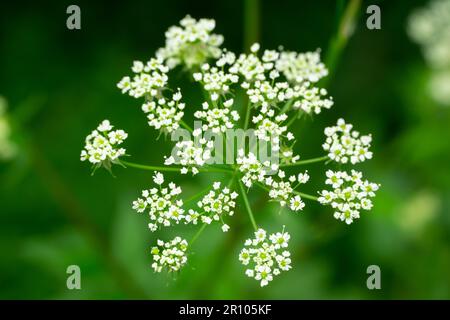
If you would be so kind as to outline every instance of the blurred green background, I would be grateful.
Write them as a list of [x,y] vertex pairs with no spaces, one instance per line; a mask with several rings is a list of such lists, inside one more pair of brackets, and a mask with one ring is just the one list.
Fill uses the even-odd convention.
[[[343,117],[363,133],[373,133],[374,159],[358,166],[369,180],[383,184],[375,199],[375,208],[350,226],[335,220],[330,209],[310,202],[302,213],[281,212],[257,190],[251,190],[250,199],[259,224],[270,231],[279,231],[284,224],[291,234],[290,249],[293,255],[293,269],[277,277],[268,287],[260,288],[258,282],[246,277],[237,257],[243,242],[253,231],[243,208],[230,221],[231,231],[225,234],[216,226],[208,227],[194,245],[188,264],[179,275],[155,274],[151,268],[150,248],[157,238],[167,239],[176,233],[189,237],[196,228],[181,228],[150,233],[145,215],[134,214],[130,202],[151,185],[151,173],[114,167],[115,179],[102,169],[91,177],[89,165],[79,162],[79,154],[87,134],[104,118],[130,133],[125,145],[134,162],[160,165],[171,149],[170,142],[157,138],[157,132],[148,127],[138,101],[121,94],[115,85],[129,70],[133,59],[148,60],[164,42],[164,31],[187,14],[216,19],[218,32],[225,36],[225,48],[241,53],[245,40],[245,7],[242,1],[165,1],[104,2],[96,1],[17,1],[0,3],[0,93],[8,102],[8,109],[18,153],[12,160],[0,162],[0,298],[102,299],[131,298],[164,299],[194,298],[253,299],[450,299],[450,150],[449,146],[450,108],[433,103],[425,90],[428,71],[419,47],[406,35],[407,16],[427,1],[377,1],[363,2],[355,31],[330,78],[329,89],[336,102],[333,108],[295,128],[298,152],[304,160],[320,155],[324,127]],[[337,26],[337,3],[330,1],[261,1],[259,6],[250,6],[250,17],[259,12],[260,23],[257,31],[263,49],[283,45],[286,49],[303,52],[321,48],[325,56]],[[196,177],[169,174],[190,196],[209,185],[214,177],[201,174]],[[382,15],[382,30],[367,30],[365,8],[370,4],[379,4]],[[82,30],[71,31],[66,28],[66,9],[72,3],[81,7]],[[312,194],[323,186],[324,166],[316,164],[308,167],[312,179],[304,189]],[[73,264],[81,267],[81,290],[68,290],[66,286],[66,267]],[[181,75],[178,80],[191,107],[198,107],[201,93]],[[381,267],[381,290],[368,290],[366,268],[373,263]]]

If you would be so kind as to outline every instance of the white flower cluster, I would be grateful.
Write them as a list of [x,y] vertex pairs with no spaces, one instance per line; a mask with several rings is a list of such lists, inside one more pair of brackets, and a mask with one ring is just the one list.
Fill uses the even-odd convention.
[[198,202],[197,205],[203,212],[201,216],[201,221],[204,223],[209,224],[213,221],[222,221],[222,229],[225,233],[229,230],[229,226],[223,222],[223,216],[225,215],[232,216],[234,213],[234,209],[236,204],[235,200],[239,195],[235,192],[231,192],[230,188],[224,187],[226,188],[221,189],[221,183],[216,181],[213,185],[213,189]]
[[411,14],[408,26],[408,31],[411,38],[421,46],[426,60],[432,70],[428,85],[428,89],[431,96],[435,101],[443,105],[450,105],[450,0],[434,0],[429,3],[427,7],[419,9]]
[[225,65],[232,65],[236,59],[234,53],[230,52],[227,52],[222,55],[222,57],[216,61],[216,66],[211,67],[208,63],[203,64],[201,68],[201,72],[197,72],[193,74],[194,80],[202,84],[203,88],[210,93],[211,100],[215,101],[221,96],[223,96],[229,93],[231,85],[238,83],[239,77],[234,74],[228,73],[223,70]]
[[132,80],[127,75],[117,84],[118,88],[122,90],[122,93],[126,93],[135,98],[145,97],[146,101],[142,106],[142,110],[147,114],[148,124],[158,130],[162,129],[170,133],[179,128],[179,123],[184,114],[185,104],[181,102],[182,95],[179,89],[174,93],[170,99],[164,96],[163,92],[167,87],[168,78],[167,73],[169,71],[168,67],[163,64],[161,59],[152,59],[146,64],[140,61],[134,61],[132,71],[136,74]]
[[161,59],[156,59],[152,58],[145,64],[141,61],[134,61],[131,69],[135,75],[134,75],[132,79],[128,76],[123,77],[117,86],[123,93],[127,93],[132,97],[136,98],[145,97],[149,100],[156,98],[160,98],[164,89],[166,88],[168,80],[167,72],[169,71],[168,67],[163,64]]
[[12,158],[16,154],[17,148],[15,144],[11,140],[11,129],[9,121],[6,114],[6,106],[7,108],[6,100],[0,96],[0,160],[8,160]]
[[279,275],[283,271],[287,271],[291,269],[291,263],[290,252],[286,250],[290,237],[288,233],[284,231],[273,234],[267,237],[266,231],[262,229],[258,229],[255,233],[255,239],[247,239],[245,242],[245,246],[241,251],[239,255],[239,259],[245,267],[247,265],[246,275],[260,282],[261,287],[268,285],[269,282],[273,280],[273,277]]
[[270,143],[272,150],[279,151],[282,138],[285,138],[289,141],[293,140],[294,136],[291,132],[287,131],[287,126],[281,125],[281,123],[287,119],[287,114],[282,114],[271,118],[272,113],[273,109],[268,113],[269,117],[267,117],[261,113],[258,115],[253,117],[252,122],[256,125],[255,136],[262,140]]
[[238,121],[241,118],[236,110],[231,110],[234,101],[233,99],[225,100],[221,106],[211,107],[206,101],[202,105],[203,110],[199,110],[194,113],[194,117],[202,121],[202,127],[194,129],[193,135],[196,137],[209,130],[214,133],[224,133],[228,129],[234,128],[234,122]]
[[172,182],[168,183],[168,187],[161,187],[164,182],[164,177],[161,173],[156,172],[153,177],[154,182],[160,187],[158,188],[152,188],[149,190],[142,190],[142,198],[139,198],[133,202],[132,208],[139,213],[142,213],[148,210],[149,216],[151,221],[148,226],[152,232],[156,231],[160,225],[167,227],[182,222],[186,223],[183,205],[183,200],[177,198],[181,193],[181,188]]
[[244,174],[241,179],[245,186],[250,188],[254,182],[260,182],[264,181],[265,176],[271,169],[276,171],[279,167],[275,165],[272,169],[270,166],[270,162],[268,161],[261,163],[255,155],[250,151],[246,156],[243,149],[238,149],[238,157],[236,158],[236,162],[238,166],[240,172]]
[[184,64],[189,68],[203,64],[207,58],[219,58],[222,52],[220,46],[224,40],[222,35],[212,33],[215,27],[215,21],[211,19],[200,19],[197,21],[188,15],[180,21],[180,26],[172,26],[165,32],[166,40],[165,47],[159,49],[156,54],[158,58],[163,59],[169,68],[173,68],[180,64]]
[[[310,114],[311,112],[320,113],[322,108],[330,109],[333,104],[332,98],[326,98],[327,91],[324,89],[318,89],[312,85],[313,81],[306,81],[308,77],[316,81],[327,74],[328,72],[320,61],[320,57],[318,53],[314,53],[298,54],[298,60],[304,59],[303,70],[298,62],[296,71],[290,70],[285,66],[289,63],[286,57],[290,57],[293,53],[278,52],[273,50],[265,50],[261,60],[257,55],[259,48],[258,44],[252,46],[252,53],[248,54],[241,54],[229,70],[229,73],[241,75],[244,79],[241,85],[248,95],[251,102],[256,106],[262,106],[261,113],[266,114],[273,108],[270,107],[283,103],[294,102],[293,108],[300,109]],[[289,81],[295,71],[297,79],[301,78],[305,81]],[[283,74],[287,81],[283,81],[280,76],[280,71]]]
[[352,130],[353,125],[345,123],[344,119],[339,119],[336,126],[329,127],[325,128],[324,132],[326,136],[326,142],[322,145],[324,150],[328,152],[328,156],[330,159],[340,163],[348,163],[349,159],[352,164],[365,161],[367,159],[371,159],[373,154],[369,150],[372,139],[371,135],[364,135],[360,136],[359,132]]
[[[246,156],[243,149],[238,150],[238,157],[236,160],[240,172],[244,174],[241,179],[245,186],[250,187],[255,183],[263,184],[269,191],[269,197],[280,204],[283,207],[289,204],[289,208],[293,211],[298,211],[303,209],[305,205],[303,201],[299,195],[295,193],[295,189],[301,184],[305,184],[309,180],[309,176],[307,172],[301,173],[297,176],[293,175],[289,176],[287,181],[281,180],[286,177],[285,171],[279,169],[278,165],[272,164],[268,161],[261,163],[251,151]],[[268,173],[273,171],[277,175],[269,175]]]
[[119,157],[125,155],[126,150],[119,147],[128,136],[126,132],[122,130],[112,130],[113,127],[108,120],[104,120],[101,124],[86,137],[85,142],[85,147],[81,152],[80,161],[88,161],[94,165],[97,168],[103,165],[106,169],[110,169],[112,164],[120,164]]
[[[304,173],[301,173],[297,176],[293,175],[289,176],[288,181],[279,180],[275,179],[271,176],[265,178],[263,182],[265,186],[269,188],[269,197],[278,202],[283,208],[287,203],[290,209],[295,212],[301,210],[306,206],[301,197],[301,196],[295,193],[295,189],[301,184],[306,184],[309,180],[309,176],[307,172]],[[283,170],[278,170],[276,178],[277,177],[281,179],[285,178],[286,174]]]
[[351,174],[341,171],[335,171],[328,170],[326,173],[327,179],[325,183],[328,185],[332,186],[333,190],[331,191],[324,190],[320,192],[320,196],[318,200],[321,204],[330,205],[335,210],[334,217],[339,220],[344,221],[348,224],[352,223],[354,219],[360,218],[360,210],[370,210],[373,206],[370,198],[375,197],[375,192],[379,189],[379,185],[362,179],[362,173],[357,171],[352,170]]
[[174,148],[170,157],[165,158],[165,165],[181,164],[182,166],[181,171],[180,169],[181,174],[188,174],[189,168],[194,176],[200,171],[198,167],[202,167],[211,157],[211,151],[213,147],[214,143],[213,141],[207,141],[203,138],[194,141],[190,140],[177,142]]
[[308,81],[309,82],[316,83],[322,78],[328,75],[328,71],[324,64],[320,60],[320,50],[313,52],[299,53],[286,51],[281,53],[279,58],[276,62],[276,69],[283,73],[283,74],[289,82],[300,84]]
[[181,267],[187,263],[187,258],[186,253],[188,246],[187,241],[179,237],[175,237],[173,240],[166,242],[159,240],[157,241],[157,245],[151,249],[151,253],[153,257],[153,261],[152,267],[155,272],[160,272],[165,269],[169,272],[174,272],[179,271]]

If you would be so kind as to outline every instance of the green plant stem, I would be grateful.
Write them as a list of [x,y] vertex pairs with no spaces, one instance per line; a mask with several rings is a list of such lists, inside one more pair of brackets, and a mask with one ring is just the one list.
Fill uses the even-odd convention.
[[318,201],[318,197],[311,195],[307,194],[297,191],[294,190],[293,193],[294,193],[301,196],[303,198],[310,199],[308,200]]
[[[201,234],[203,232],[207,225],[205,222],[194,235],[189,242],[189,245],[192,246],[192,245],[197,239]],[[236,175],[236,171],[234,171],[233,175],[227,186],[229,188],[232,186]],[[200,193],[194,196],[195,197],[197,197],[199,194],[204,193],[205,190]],[[193,197],[189,198],[192,199]]]
[[193,195],[187,199],[182,202],[185,204],[187,204],[191,202],[196,199],[202,195],[207,193],[211,188],[209,187],[207,188],[206,188],[199,192]]
[[192,133],[193,131],[193,129],[187,124],[182,120],[179,121],[179,122],[182,127],[183,127]]
[[250,100],[248,100],[246,108],[246,112],[244,125],[244,130],[247,130],[249,124],[251,109],[251,105]]
[[238,182],[243,200],[251,222],[253,227],[257,232],[258,228],[253,213],[251,209],[247,195],[245,191],[245,189],[241,181],[239,180]]
[[[181,169],[181,167],[175,167],[169,166],[171,167],[157,166],[152,166],[134,163],[126,161],[122,161],[120,162],[126,166],[144,170],[155,171],[179,172]],[[201,172],[221,172],[230,173],[234,171],[220,168],[213,167],[209,167],[207,168],[199,168],[200,173]]]
[[206,227],[207,225],[208,224],[204,223],[203,224],[199,229],[194,235],[189,242],[189,246],[192,246],[194,242],[195,242]]
[[[331,38],[325,61],[326,67],[327,65],[329,71],[329,75],[323,82],[324,87],[327,87],[328,83],[335,72],[336,65],[339,60],[344,49],[349,39],[352,35],[354,30],[358,14],[361,4],[361,0],[350,0],[344,10],[339,20],[337,31],[335,35]],[[342,10],[339,10],[343,3],[338,2],[338,12]]]
[[327,156],[321,156],[323,157],[319,157],[305,160],[294,162],[296,163],[283,164],[279,166],[281,167],[291,167],[304,165],[314,163],[325,161],[329,159],[329,157]]
[[181,168],[177,167],[172,167],[154,166],[144,165],[130,162],[121,160],[121,163],[128,167],[130,167],[144,170],[157,171],[167,171],[176,172],[180,171]]
[[260,4],[259,0],[244,0],[244,51],[249,52],[250,47],[253,43],[258,42],[259,38],[260,20]]
[[[317,201],[318,199],[318,197],[297,191],[293,190],[293,194],[294,193],[301,196],[302,197],[311,200]],[[270,188],[269,188],[258,182],[256,182],[256,185],[262,189],[266,191],[270,191]]]

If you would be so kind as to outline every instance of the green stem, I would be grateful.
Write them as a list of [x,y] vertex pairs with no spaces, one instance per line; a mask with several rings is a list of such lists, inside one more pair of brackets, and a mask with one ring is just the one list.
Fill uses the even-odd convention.
[[192,246],[193,244],[197,239],[206,227],[207,225],[208,224],[204,223],[203,224],[199,229],[194,235],[189,242],[189,246]]
[[177,172],[181,170],[181,168],[177,167],[171,167],[155,166],[151,166],[139,164],[121,160],[121,163],[128,167],[131,167],[144,170],[157,171],[166,171]]
[[209,187],[207,188],[206,188],[199,192],[193,195],[187,199],[182,202],[185,204],[187,204],[196,199],[202,195],[206,193],[210,190],[212,189]]
[[259,0],[245,0],[244,3],[244,51],[248,52],[251,45],[259,40],[260,15],[260,4]]
[[[329,71],[329,76],[325,79],[323,83],[324,87],[326,87],[331,78],[334,73],[336,65],[349,39],[352,35],[355,27],[356,21],[361,4],[361,0],[350,0],[347,5],[341,17],[338,25],[338,29],[336,33],[332,38],[330,42],[325,61]],[[338,9],[340,4],[338,1]]]
[[247,130],[249,123],[251,108],[251,104],[249,99],[247,104],[246,111],[244,126],[244,130]]
[[193,131],[193,129],[187,124],[182,120],[179,121],[179,122],[182,127],[183,127],[192,133]]
[[[293,194],[294,193],[301,196],[302,197],[311,200],[317,201],[318,199],[318,197],[297,191],[293,190]],[[258,182],[255,184],[262,189],[266,191],[270,191],[271,190],[267,187]]]
[[[152,166],[134,163],[126,161],[120,160],[122,161],[120,162],[126,166],[144,170],[155,171],[179,172],[181,169],[181,167],[177,167],[169,166],[171,167],[156,166]],[[221,172],[230,173],[234,171],[230,170],[212,167],[207,167],[209,168],[199,168],[197,169],[201,172]]]
[[279,166],[281,167],[290,167],[297,166],[314,163],[325,161],[329,159],[329,157],[327,156],[321,156],[323,157],[319,157],[305,160],[294,162],[296,163],[283,164]]
[[310,199],[308,200],[318,201],[318,197],[311,195],[307,194],[297,191],[294,190],[293,192],[298,195],[299,195],[303,198]]
[[[204,223],[195,234],[191,239],[189,242],[189,245],[192,246],[192,245],[195,241],[200,235],[203,232],[207,225],[208,224]],[[234,181],[236,173],[236,171],[235,171],[231,179],[228,184],[228,187],[229,189],[232,185]],[[197,197],[199,194],[196,195],[190,198],[190,201],[193,197]],[[200,194],[204,192],[203,190]]]
[[247,195],[245,191],[245,189],[240,179],[238,182],[245,206],[251,221],[252,225],[256,232],[258,230],[258,226],[257,225],[253,214],[251,209]]
[[286,113],[291,107],[294,101],[294,99],[292,99],[288,101],[283,107],[280,112],[280,114]]

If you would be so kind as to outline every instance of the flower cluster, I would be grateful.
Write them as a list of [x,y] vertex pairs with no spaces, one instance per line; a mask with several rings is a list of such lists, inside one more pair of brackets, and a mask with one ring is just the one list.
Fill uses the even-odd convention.
[[273,277],[279,275],[283,271],[287,271],[291,269],[291,263],[290,252],[286,250],[290,237],[288,233],[284,231],[272,234],[268,237],[266,231],[262,229],[258,229],[255,233],[255,239],[247,239],[245,242],[245,247],[240,251],[239,258],[243,265],[247,267],[246,272],[245,270],[246,275],[260,282],[261,287],[266,286],[269,282],[273,280]]
[[202,200],[197,203],[198,207],[205,213],[200,217],[203,223],[209,224],[213,221],[222,221],[222,230],[225,232],[229,230],[229,226],[223,222],[223,216],[225,215],[232,216],[234,213],[235,204],[236,206],[235,200],[239,195],[235,192],[231,192],[231,190],[226,187],[220,190],[221,184],[220,182],[215,182],[213,185],[213,189],[208,194],[204,196]]
[[81,152],[80,161],[88,161],[93,164],[95,169],[102,166],[109,170],[112,164],[120,163],[119,157],[125,155],[126,150],[119,147],[128,136],[126,132],[122,130],[112,130],[113,127],[108,120],[104,120],[101,124],[98,125],[97,129],[92,131],[85,139],[85,147]]
[[201,72],[197,72],[193,74],[194,80],[202,84],[204,90],[210,93],[211,100],[215,101],[221,96],[223,96],[229,93],[231,85],[238,83],[239,79],[237,75],[225,72],[222,68],[226,65],[232,65],[236,59],[234,53],[230,52],[225,52],[219,60],[216,61],[216,66],[211,67],[208,63],[203,64],[201,68]]
[[286,176],[285,171],[279,169],[278,165],[274,164],[270,165],[269,161],[261,163],[251,151],[246,156],[243,149],[239,149],[237,161],[239,171],[243,173],[241,180],[245,186],[250,187],[255,183],[259,184],[269,191],[269,196],[272,200],[277,201],[283,208],[287,203],[292,211],[299,211],[303,209],[305,205],[300,195],[295,192],[295,190],[300,184],[304,184],[309,181],[309,176],[307,172],[298,174],[298,176],[293,175],[289,176],[288,180],[283,180]]
[[324,130],[326,137],[326,142],[322,145],[324,150],[328,152],[328,157],[332,160],[341,163],[348,163],[349,159],[352,165],[372,158],[372,153],[369,149],[372,140],[371,135],[364,135],[360,136],[359,132],[352,130],[353,125],[345,123],[344,119],[339,119],[336,126],[328,127]]
[[173,26],[169,28],[165,34],[166,40],[165,47],[159,49],[156,54],[157,57],[164,60],[167,66],[172,69],[180,64],[184,64],[189,68],[200,65],[208,58],[219,58],[222,52],[220,46],[223,42],[223,36],[211,33],[215,27],[215,21],[211,19],[201,19],[197,21],[188,15],[180,21],[180,26]]
[[122,93],[126,93],[135,98],[145,97],[145,101],[142,107],[143,112],[147,114],[148,124],[158,130],[162,129],[170,133],[179,128],[179,123],[184,114],[184,110],[185,104],[181,102],[182,95],[179,89],[169,98],[164,96],[164,91],[167,87],[168,78],[167,73],[170,69],[163,64],[161,59],[152,59],[146,64],[140,61],[133,62],[132,70],[136,75],[132,78],[126,76],[117,84],[118,88],[122,90]]
[[294,52],[281,52],[279,59],[276,62],[276,69],[283,73],[283,74],[289,82],[300,84],[308,81],[314,83],[318,82],[322,78],[328,75],[328,71],[324,64],[320,61],[320,50],[315,52],[298,53]]
[[185,222],[185,216],[183,207],[183,200],[177,198],[181,193],[182,189],[172,182],[168,184],[168,187],[161,187],[164,182],[164,177],[161,173],[156,172],[153,177],[154,182],[160,187],[158,188],[152,188],[149,190],[142,190],[142,197],[134,201],[132,206],[138,213],[142,213],[147,210],[150,218],[149,229],[153,232],[157,230],[159,226],[170,226],[173,224],[177,224],[181,222]]
[[375,193],[378,189],[379,185],[362,179],[362,173],[354,170],[349,174],[343,171],[335,171],[328,170],[326,173],[327,179],[325,183],[334,189],[331,191],[324,190],[320,192],[320,196],[318,200],[321,204],[330,205],[335,210],[334,215],[335,218],[350,224],[356,219],[360,218],[360,210],[370,210],[373,206],[370,198],[375,197]]
[[[326,97],[326,90],[315,87],[311,85],[329,72],[320,61],[320,57],[318,53],[314,53],[298,54],[298,64],[296,68],[290,69],[286,66],[290,63],[288,57],[293,57],[296,53],[279,52],[272,50],[265,50],[261,60],[257,54],[260,45],[255,43],[252,47],[252,53],[248,54],[241,54],[229,70],[230,73],[242,76],[244,80],[240,86],[245,90],[251,102],[257,106],[262,106],[261,113],[270,116],[272,106],[294,102],[294,108],[301,109],[307,113],[315,112],[319,114],[322,108],[330,109],[333,104],[333,100]],[[301,68],[302,63],[299,61],[303,61],[304,69]],[[294,78],[298,80],[291,81]]]
[[213,141],[206,141],[203,137],[197,141],[190,140],[177,142],[173,150],[173,154],[169,157],[165,158],[165,165],[180,164],[182,165],[181,174],[188,174],[189,168],[194,176],[200,171],[198,167],[202,167],[211,157],[211,150],[213,146]]
[[196,111],[193,116],[202,121],[202,127],[194,130],[193,135],[198,136],[205,132],[209,130],[213,133],[223,133],[230,129],[234,127],[234,122],[238,121],[240,117],[237,111],[230,108],[233,104],[233,99],[229,99],[223,103],[221,107],[211,107],[206,101],[202,105],[202,110]]
[[4,98],[0,97],[0,160],[7,160],[13,158],[16,153],[16,146],[11,140],[11,129],[10,124],[6,115],[6,102]]
[[[330,159],[341,164],[355,164],[372,158],[370,134],[362,136],[340,118],[335,126],[325,129],[326,140],[322,147],[328,155],[300,161],[293,147],[296,142],[291,125],[305,114],[314,116],[332,107],[333,101],[326,90],[317,85],[329,72],[320,59],[320,51],[301,53],[278,50],[260,50],[259,44],[252,44],[250,53],[237,55],[220,47],[224,37],[213,33],[215,20],[204,19],[196,20],[187,15],[178,26],[170,27],[166,33],[166,44],[146,63],[137,60],[132,65],[133,76],[126,76],[116,85],[124,94],[143,99],[142,110],[146,115],[150,126],[171,137],[176,143],[170,156],[164,158],[165,166],[180,165],[169,168],[124,162],[128,166],[147,170],[178,171],[182,174],[205,172],[219,172],[231,175],[228,186],[217,180],[210,188],[183,202],[181,188],[172,182],[165,182],[165,176],[156,171],[152,179],[157,186],[143,192],[132,204],[132,208],[139,213],[149,213],[149,229],[153,232],[161,228],[182,224],[202,225],[190,242],[177,237],[167,242],[159,240],[151,251],[154,261],[152,266],[155,271],[178,271],[187,261],[187,250],[207,225],[220,221],[224,233],[230,228],[225,220],[234,215],[238,194],[232,190],[233,183],[239,183],[240,195],[256,231],[254,239],[247,239],[238,259],[247,267],[245,273],[265,287],[277,275],[292,268],[290,254],[287,249],[290,236],[285,230],[270,235],[257,226],[245,188],[256,187],[268,192],[269,199],[297,213],[305,208],[304,199],[318,201],[333,208],[335,217],[349,224],[359,216],[360,210],[369,210],[372,206],[371,200],[379,186],[363,179],[360,172],[328,171],[326,183],[333,189],[321,191],[319,198],[297,189],[309,181],[310,177],[307,170],[299,172],[288,171],[298,166]],[[112,131],[112,125],[106,120],[86,138],[86,146],[81,155],[81,161],[88,160],[96,166],[104,166],[109,169],[112,163],[120,163],[119,158],[126,150],[118,147],[128,135],[122,130]],[[179,64],[181,71],[187,71],[202,88],[204,96],[203,104],[191,113],[195,119],[193,128],[182,120],[186,109],[180,89],[175,90],[169,86],[169,76]],[[218,154],[226,144],[226,160],[217,168],[218,160],[224,160],[224,154]],[[236,128],[242,118],[244,130],[228,131]],[[195,199],[193,207],[183,208],[187,203]],[[239,93],[238,89],[244,90],[244,100]],[[177,130],[182,126],[188,130]]]
[[[267,173],[267,172],[271,170],[269,161],[266,161],[262,164],[255,155],[250,151],[246,156],[243,149],[238,149],[238,156],[236,162],[238,165],[239,171],[243,173],[243,175],[241,179],[245,186],[250,188],[254,182],[259,182],[263,181]],[[272,169],[277,170],[279,166],[275,165]]]
[[167,242],[160,240],[157,241],[157,245],[151,249],[151,253],[153,257],[153,261],[152,267],[155,272],[161,272],[164,268],[169,272],[179,271],[181,267],[187,263],[187,258],[186,253],[188,246],[188,242],[180,237],[176,237],[172,240]]

